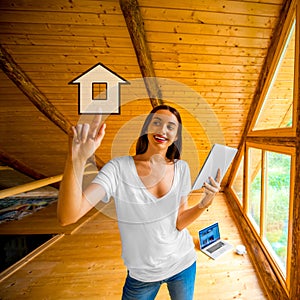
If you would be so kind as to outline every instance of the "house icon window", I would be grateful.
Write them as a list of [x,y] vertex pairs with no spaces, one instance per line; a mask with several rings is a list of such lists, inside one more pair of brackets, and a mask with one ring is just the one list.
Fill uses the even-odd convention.
[[107,94],[108,96],[107,89],[107,83],[105,82],[93,82],[92,85],[92,99],[95,100],[107,100]]
[[78,114],[120,114],[120,84],[130,84],[124,79],[102,64],[98,63],[70,82],[69,84],[78,84]]

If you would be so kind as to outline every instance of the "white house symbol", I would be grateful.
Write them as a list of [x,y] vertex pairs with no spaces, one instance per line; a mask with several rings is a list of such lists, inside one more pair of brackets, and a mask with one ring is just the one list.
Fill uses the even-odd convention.
[[129,84],[128,82],[118,75],[100,63],[98,63],[70,82],[69,84],[78,84],[78,114],[120,114],[120,84]]

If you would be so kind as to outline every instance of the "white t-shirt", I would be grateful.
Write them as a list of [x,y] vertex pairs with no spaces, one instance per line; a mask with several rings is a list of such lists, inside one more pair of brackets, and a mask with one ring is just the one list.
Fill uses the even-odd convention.
[[161,198],[157,198],[149,192],[139,177],[135,165],[133,158],[130,156],[123,156],[109,161],[100,171],[93,182],[101,185],[106,190],[106,196],[103,202],[108,202],[111,197],[115,199],[116,210],[121,238],[122,244],[122,257],[131,277],[141,281],[148,282],[159,281],[170,277],[180,272],[190,266],[196,259],[196,255],[193,240],[186,228],[178,232],[176,225],[176,221],[181,197],[189,195],[191,188],[190,173],[188,165],[185,161],[179,160],[175,162],[175,171],[172,186],[169,192]]

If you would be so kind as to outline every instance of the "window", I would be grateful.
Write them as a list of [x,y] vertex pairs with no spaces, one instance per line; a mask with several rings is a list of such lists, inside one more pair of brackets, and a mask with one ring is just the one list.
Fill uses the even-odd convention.
[[248,196],[248,209],[247,214],[257,232],[265,246],[268,250],[284,275],[286,274],[289,233],[288,231],[290,202],[290,193],[291,187],[290,183],[291,163],[291,155],[279,153],[272,151],[249,147],[248,153],[249,157],[248,176],[249,183]]
[[248,171],[249,169],[248,180],[249,184],[248,199],[248,214],[253,224],[260,234],[260,229],[261,223],[260,219],[261,211],[261,198],[262,192],[261,194],[262,168],[262,150],[254,148],[249,148],[249,164]]
[[92,94],[93,100],[107,100],[107,83],[101,82],[97,83],[92,83]]
[[243,165],[244,167],[244,161],[243,156],[242,158],[239,165],[238,170],[235,176],[232,187],[239,201],[240,205],[243,205],[242,200],[243,202],[243,190],[244,186],[243,185],[243,181],[244,177],[243,176],[244,170]]
[[260,111],[258,119],[254,128],[254,130],[258,130],[276,128],[286,128],[292,126],[293,110],[294,79],[295,45],[295,22],[294,22],[291,29],[275,70],[271,81],[266,93],[261,111]]
[[265,155],[266,157],[266,184],[265,191],[266,195],[265,204],[265,237],[267,245],[271,247],[271,251],[275,253],[275,258],[282,270],[286,271],[288,238],[288,230],[290,199],[290,182],[291,160],[291,156],[274,152],[266,151]]

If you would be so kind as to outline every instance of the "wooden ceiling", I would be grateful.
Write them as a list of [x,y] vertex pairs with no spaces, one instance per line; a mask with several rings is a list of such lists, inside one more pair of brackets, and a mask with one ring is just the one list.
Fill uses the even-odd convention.
[[[67,131],[70,125],[82,120],[83,116],[78,116],[78,86],[68,83],[96,64],[101,63],[130,83],[121,87],[121,114],[106,116],[107,134],[97,155],[99,161],[105,162],[117,155],[133,154],[133,147],[142,124],[142,117],[150,111],[153,105],[163,102],[177,107],[182,115],[184,127],[184,143],[183,158],[189,162],[193,178],[212,144],[218,142],[237,147],[240,143],[250,107],[270,44],[285,0],[189,0],[185,1],[147,0],[108,0],[104,1],[88,0],[0,0],[0,38],[1,50],[0,93],[1,118],[0,123],[0,158],[3,165],[17,169],[33,178],[39,178],[61,174],[63,170],[67,147]],[[7,169],[0,170],[0,188],[18,184],[17,176],[7,184]],[[145,86],[142,77],[157,77],[153,85]]]

